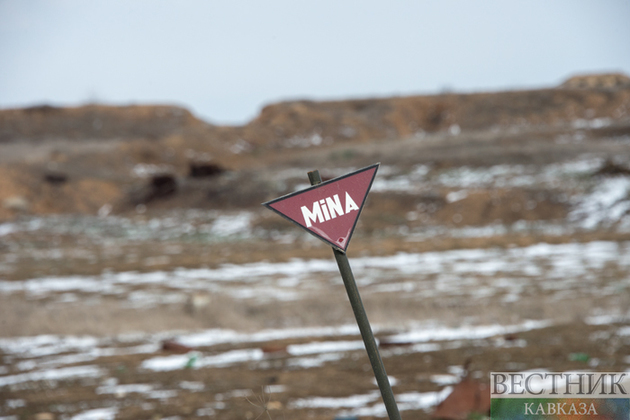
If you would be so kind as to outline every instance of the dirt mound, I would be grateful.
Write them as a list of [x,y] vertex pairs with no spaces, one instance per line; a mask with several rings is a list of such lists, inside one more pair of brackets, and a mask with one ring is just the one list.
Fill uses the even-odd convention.
[[[480,130],[512,126],[551,125],[566,124],[578,119],[609,118],[616,119],[627,117],[630,109],[630,84],[612,82],[606,76],[601,83],[590,82],[585,86],[580,82],[567,81],[560,89],[549,89],[488,93],[450,94],[374,99],[319,102],[309,101],[285,102],[266,106],[257,118],[242,129],[242,138],[259,147],[287,147],[302,148],[330,144],[339,141],[360,141],[401,138],[443,131],[455,134],[468,130]],[[615,80],[626,80],[620,74]]]
[[[114,182],[90,177],[80,178],[69,177],[62,173],[55,173],[56,177],[52,178],[52,173],[35,171],[37,170],[25,171],[21,167],[15,166],[11,167],[0,167],[0,220],[9,219],[19,214],[29,213],[36,214],[49,214],[72,213],[96,214],[103,205],[119,202],[124,198],[123,193],[118,185]],[[63,181],[58,175],[63,174]]]
[[44,105],[20,109],[0,110],[0,143],[26,139],[33,140],[41,140],[61,138],[68,139],[155,138],[160,138],[180,132],[185,127],[206,125],[184,108],[172,106],[115,106],[91,105],[69,108],[63,108]]
[[565,81],[562,85],[562,87],[567,88],[608,88],[608,89],[622,87],[626,87],[630,86],[630,77],[627,76],[621,73],[612,73],[610,74],[590,74],[573,76]]
[[0,143],[28,139],[34,140],[55,139],[160,139],[183,136],[186,144],[192,138],[209,145],[218,153],[243,154],[263,149],[302,148],[345,142],[401,138],[442,131],[458,134],[462,131],[520,126],[565,124],[580,119],[609,118],[613,120],[627,118],[630,111],[630,78],[622,74],[574,76],[562,84],[560,89],[548,89],[483,93],[430,95],[388,98],[314,102],[305,100],[277,103],[264,107],[258,117],[244,126],[236,127],[210,125],[198,119],[185,109],[172,106],[125,106],[121,107],[94,105],[72,108],[59,108],[46,105],[21,109],[0,110]]
[[[493,165],[499,163],[535,163],[542,155],[554,160],[561,154],[577,153],[578,147],[568,145],[598,130],[598,138],[625,138],[630,132],[630,86],[623,75],[602,75],[571,78],[559,88],[508,92],[432,95],[338,101],[292,101],[266,106],[257,118],[242,127],[216,126],[201,121],[185,109],[172,106],[114,106],[92,105],[70,108],[59,108],[46,105],[21,109],[0,110],[0,170],[3,174],[0,192],[0,219],[26,211],[41,214],[57,212],[85,212],[93,214],[105,205],[120,209],[132,209],[140,202],[160,207],[248,207],[267,199],[266,194],[286,194],[294,187],[268,173],[256,173],[254,167],[264,171],[284,165],[307,167],[314,165],[361,166],[381,160],[393,165],[411,165],[422,162],[436,168],[463,165]],[[486,196],[471,196],[465,203],[496,219],[507,220],[522,218],[522,210],[529,200],[525,196],[507,199],[516,202],[509,210],[496,212]],[[458,205],[436,215],[439,220],[459,223]],[[555,205],[543,211],[545,218],[556,218],[564,211]],[[151,184],[157,174],[168,180],[164,188]],[[462,224],[479,223],[476,217],[463,216]],[[557,145],[554,139],[561,134],[566,145]]]

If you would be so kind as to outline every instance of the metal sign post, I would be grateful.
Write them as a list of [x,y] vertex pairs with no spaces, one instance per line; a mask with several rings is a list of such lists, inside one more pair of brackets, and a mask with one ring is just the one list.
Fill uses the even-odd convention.
[[[308,176],[313,189],[326,185],[326,189],[320,188],[319,195],[315,195],[313,190],[307,190],[276,199],[264,204],[269,208],[295,223],[331,245],[367,352],[380,391],[390,420],[402,420],[370,325],[345,251],[370,188],[378,167],[377,164],[342,177],[323,183],[318,170],[309,172]],[[340,225],[342,234],[336,241],[331,240],[339,235],[337,230],[328,231],[322,226],[311,226],[317,222],[322,225],[329,220],[338,216],[344,216],[343,207],[339,199],[339,194],[346,195],[345,207],[346,211],[344,224]],[[360,207],[356,206],[355,199],[359,197],[354,188],[352,192],[356,197],[349,196],[350,180],[359,184],[359,192],[363,194]],[[348,204],[348,198],[356,208],[356,214],[349,214],[354,210],[353,206]],[[333,192],[339,193],[335,196],[323,198]],[[305,204],[313,202],[312,210]],[[316,209],[320,211],[314,216]],[[301,194],[305,199],[299,199]],[[302,211],[303,219],[299,216]],[[355,217],[350,220],[347,216]],[[347,229],[348,224],[352,227]]]

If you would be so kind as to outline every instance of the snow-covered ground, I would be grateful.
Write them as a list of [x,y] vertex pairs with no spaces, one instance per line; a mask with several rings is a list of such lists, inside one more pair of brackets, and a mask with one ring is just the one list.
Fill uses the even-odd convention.
[[[305,235],[301,232],[271,233],[256,223],[258,210],[204,211],[190,210],[154,218],[130,218],[107,215],[28,217],[0,225],[0,239],[5,240],[0,255],[0,299],[44,303],[50,307],[87,307],[108,301],[137,311],[184,307],[195,295],[212,302],[273,307],[297,305],[344,290],[334,259],[294,259],[282,262],[259,261],[210,267],[154,269],[154,265],[168,265],[170,255],[181,255],[184,243],[217,243],[267,238],[288,244]],[[99,395],[122,401],[126,395],[142,396],[146,407],[176,399],[184,393],[208,391],[205,383],[188,379],[167,385],[154,382],[121,383],[103,360],[124,357],[133,358],[137,375],[166,374],[183,370],[226,369],[245,366],[253,372],[263,372],[278,366],[289,371],[316,369],[355,359],[365,351],[356,325],[343,323],[337,325],[263,329],[254,332],[228,328],[211,328],[189,331],[141,332],[111,336],[53,334],[0,338],[0,393],[28,391],[44,384],[52,390],[65,381],[82,381]],[[630,286],[630,242],[601,240],[582,243],[537,243],[531,246],[400,253],[383,256],[352,256],[350,261],[363,298],[368,302],[392,302],[412,308],[429,302],[481,309],[499,305],[510,310],[522,302],[545,301],[549,307],[587,303],[578,313],[586,325],[604,325],[628,321],[626,296]],[[587,156],[578,160],[545,166],[499,165],[486,168],[462,167],[442,172],[421,164],[405,172],[394,167],[382,166],[373,187],[374,192],[414,194],[438,188],[447,204],[464,200],[474,188],[543,188],[563,194],[569,212],[566,222],[517,222],[510,226],[499,224],[458,228],[433,225],[400,237],[402,242],[422,241],[437,237],[480,238],[519,233],[553,236],[604,229],[617,233],[630,232],[630,177],[593,177],[603,160]],[[407,317],[374,324],[372,328],[394,346],[381,349],[384,359],[456,349],[472,342],[479,348],[525,348],[536,344],[520,338],[507,340],[504,336],[553,327],[556,319],[534,309],[494,323],[474,311],[455,325],[442,317],[446,311],[425,311],[422,318]],[[138,271],[95,270],[98,274],[65,275],[37,274],[8,279],[24,257],[39,261],[65,261],[73,259],[97,260],[92,247],[52,245],[42,248],[27,246],[14,239],[21,235],[79,235],[109,251],[121,253],[119,246],[129,240],[161,245],[162,255],[145,257]],[[286,406],[291,409],[330,409],[340,416],[387,416],[376,391],[341,397],[311,395],[290,400]],[[427,410],[447,394],[460,376],[443,373],[429,378],[439,391],[397,393],[400,410]],[[123,406],[117,403],[110,407],[71,409],[65,419],[115,419]],[[250,391],[235,389],[214,396],[214,400],[195,414],[202,417],[215,416],[230,398],[252,396]],[[159,354],[163,341],[172,339],[193,349],[185,354]],[[280,340],[292,341],[282,350],[282,361],[269,355],[263,344]],[[0,406],[0,419],[14,419],[1,416],[28,404],[24,399],[10,398]],[[280,175],[277,181],[290,183],[306,171],[292,170]],[[614,335],[623,339],[630,336],[628,326],[616,328]],[[266,388],[266,393],[284,393],[280,384]],[[353,170],[347,167],[337,175]]]
[[[322,327],[271,329],[249,332],[216,328],[199,331],[166,331],[152,334],[140,333],[109,337],[45,335],[1,339],[0,389],[26,390],[44,381],[49,387],[65,380],[80,380],[93,385],[99,395],[141,395],[148,401],[171,401],[183,392],[202,392],[206,386],[202,383],[181,383],[175,388],[152,383],[120,384],[102,364],[104,358],[132,356],[141,358],[136,368],[139,373],[179,371],[183,369],[218,369],[246,365],[251,369],[264,371],[280,363],[265,353],[263,343],[278,340],[302,340],[283,349],[282,367],[291,370],[320,368],[364,352],[357,326],[351,324]],[[630,242],[599,241],[587,243],[544,244],[504,249],[475,249],[420,253],[402,253],[391,256],[353,258],[351,264],[364,298],[390,293],[398,299],[417,303],[455,298],[482,306],[498,302],[509,304],[527,296],[545,296],[558,303],[579,298],[597,299],[614,297],[630,287]],[[313,259],[278,263],[262,262],[197,269],[177,269],[172,271],[108,273],[94,276],[48,277],[0,282],[0,293],[6,296],[20,296],[30,299],[52,299],[60,304],[82,305],[88,294],[90,305],[107,296],[115,296],[133,308],[182,303],[191,292],[208,291],[215,299],[223,295],[237,302],[242,300],[274,305],[287,301],[298,302],[311,296],[314,291],[341,285],[336,265],[332,260]],[[382,349],[384,360],[405,354],[424,353],[457,348],[467,342],[478,340],[491,347],[513,346],[526,347],[532,344],[520,339],[508,341],[503,336],[552,326],[554,321],[545,319],[489,324],[468,317],[462,326],[454,327],[437,318],[402,322],[394,331],[391,326],[373,325],[375,332],[386,334],[387,343],[405,345]],[[375,392],[348,397],[311,397],[291,400],[289,408],[334,408],[341,415],[371,415],[382,417],[386,414]],[[401,411],[431,408],[448,390],[430,392],[408,392],[398,395]],[[583,320],[594,325],[621,321],[629,316],[618,306],[612,313],[585,307]],[[163,341],[174,337],[181,344],[195,349],[185,354],[157,355]],[[75,418],[90,418],[92,414],[115,419],[117,407],[109,407],[107,412],[86,411]],[[447,387],[457,376],[446,380],[441,376],[430,380]],[[629,329],[621,327],[616,334],[626,337]],[[220,410],[221,404],[215,403],[205,410]]]
[[[96,395],[114,396],[120,401],[131,395],[141,396],[147,401],[163,402],[173,401],[183,392],[206,392],[206,383],[195,381],[179,381],[176,386],[166,387],[157,383],[121,383],[110,369],[98,365],[99,359],[119,355],[142,355],[143,359],[136,368],[139,373],[147,372],[181,371],[187,369],[228,368],[237,365],[247,365],[250,371],[263,371],[281,365],[290,370],[309,369],[344,360],[351,360],[365,351],[355,324],[334,327],[265,330],[249,334],[231,330],[211,329],[192,333],[171,331],[154,334],[137,334],[106,338],[51,335],[0,339],[0,346],[6,366],[0,377],[0,392],[27,390],[38,387],[44,381],[49,388],[56,389],[58,383],[65,380],[80,380],[88,386],[95,386]],[[436,352],[442,349],[454,349],[469,341],[477,341],[476,346],[502,347],[535,345],[524,340],[506,341],[503,336],[548,327],[551,323],[543,321],[528,321],[513,325],[484,325],[452,328],[433,321],[405,329],[386,337],[388,343],[405,342],[404,346],[380,350],[384,360],[404,354]],[[377,390],[368,393],[344,397],[313,397],[293,399],[288,404],[289,409],[324,408],[336,410],[340,416],[387,416]],[[400,410],[428,410],[445,397],[463,372],[461,366],[450,366],[449,374],[433,375],[428,379],[442,389],[434,392],[405,392],[396,394]],[[176,336],[179,343],[204,349],[176,355],[155,356],[163,339]],[[304,339],[316,340],[287,346],[281,360],[266,354],[260,345],[271,340]],[[215,395],[214,402],[205,408],[213,413],[224,408],[223,399],[252,396],[251,390],[234,390],[224,395]],[[115,418],[119,404],[101,409],[106,411],[87,410],[70,418]],[[594,324],[621,320],[600,316],[585,320]],[[278,384],[266,388],[267,394],[286,392],[286,387]],[[219,352],[213,348],[227,343],[240,348]],[[615,333],[621,337],[630,336],[628,327],[620,327]],[[15,407],[25,404],[24,400],[10,400],[5,403]],[[393,376],[390,380],[395,391],[398,381]],[[373,328],[378,335],[381,329],[377,325]]]
[[[521,248],[499,249],[476,249],[418,253],[401,253],[391,256],[353,258],[351,264],[359,285],[365,295],[380,293],[401,294],[401,299],[438,299],[456,296],[466,298],[516,301],[521,297],[545,291],[557,300],[582,296],[611,296],[630,285],[630,242],[594,242],[550,245],[543,243]],[[332,285],[342,284],[334,260],[307,260],[295,259],[288,262],[274,263],[264,261],[237,265],[227,264],[217,268],[177,269],[172,271],[105,273],[93,276],[49,276],[24,280],[0,281],[0,295],[22,295],[29,299],[42,299],[51,298],[60,303],[77,305],[88,296],[98,299],[108,296],[118,297],[128,306],[137,308],[184,303],[192,293],[208,293],[215,297],[223,295],[235,300],[248,300],[263,303],[301,300]],[[612,267],[625,275],[611,280],[601,276],[603,271]]]
[[[603,159],[586,155],[578,159],[544,166],[503,164],[487,167],[470,167],[464,166],[443,170],[435,170],[427,165],[417,165],[407,172],[393,166],[381,166],[372,187],[371,192],[395,192],[416,194],[428,191],[446,190],[445,202],[455,202],[467,197],[469,190],[488,189],[532,188],[551,191],[569,205],[569,215],[563,233],[578,229],[591,230],[601,227],[612,227],[625,232],[630,231],[630,177],[619,176],[605,177],[594,176],[604,163]],[[97,237],[143,240],[170,240],[223,241],[227,239],[244,239],[268,236],[261,229],[252,226],[258,211],[217,211],[187,210],[160,217],[146,219],[130,218],[107,215],[100,217],[63,215],[42,217],[26,217],[18,221],[0,223],[0,237],[21,232],[47,232],[55,234],[79,234]],[[295,186],[295,190],[309,188],[309,184],[297,181],[303,178],[308,169],[292,169],[279,172],[273,182]],[[327,171],[328,175],[339,176],[356,169],[350,167]],[[460,229],[449,229],[453,236],[470,235],[470,228],[465,228],[466,233],[458,233]],[[445,229],[435,228],[427,230],[440,234],[446,234]],[[494,234],[501,234],[501,229],[495,225]],[[530,223],[528,227],[536,227],[538,223]]]

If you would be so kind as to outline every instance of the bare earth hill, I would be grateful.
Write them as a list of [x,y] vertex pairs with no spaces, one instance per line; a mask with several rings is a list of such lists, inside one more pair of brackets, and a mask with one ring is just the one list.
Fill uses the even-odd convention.
[[[300,101],[267,105],[256,119],[241,127],[214,126],[198,119],[185,109],[168,106],[110,106],[92,105],[75,108],[36,107],[0,110],[0,170],[2,178],[0,218],[11,218],[18,212],[44,213],[75,212],[95,214],[106,203],[120,211],[159,196],[169,196],[162,206],[195,206],[252,205],[262,198],[259,188],[251,185],[262,175],[247,173],[250,168],[264,171],[268,164],[288,159],[309,159],[303,163],[310,168],[335,158],[368,153],[384,160],[393,149],[399,154],[391,159],[413,160],[401,145],[410,139],[425,139],[430,151],[419,159],[443,166],[465,163],[457,160],[470,160],[474,164],[481,164],[479,137],[491,139],[492,144],[505,144],[504,150],[491,152],[490,161],[499,153],[526,161],[544,158],[550,147],[548,137],[578,130],[590,139],[629,134],[630,84],[626,76],[574,77],[558,88],[527,91],[438,95],[324,102]],[[191,165],[214,165],[216,175],[223,170],[238,171],[230,177],[238,180],[240,187],[235,190],[228,179],[190,183]],[[151,183],[150,177],[159,174],[175,177],[163,192]],[[221,192],[224,187],[237,196],[242,189],[245,197],[227,200]],[[538,141],[548,143],[536,150]],[[206,199],[199,199],[198,194],[206,194]]]

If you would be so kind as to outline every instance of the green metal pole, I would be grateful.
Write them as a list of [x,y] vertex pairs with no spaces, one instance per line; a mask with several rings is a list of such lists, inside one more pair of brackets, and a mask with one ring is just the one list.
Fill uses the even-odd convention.
[[[339,250],[333,248],[334,255],[338,265],[356,320],[360,330],[377,383],[379,388],[390,420],[401,420],[400,415],[388,377],[384,366],[366,313],[346,254]],[[322,182],[319,171],[318,170],[307,173],[312,186]]]

